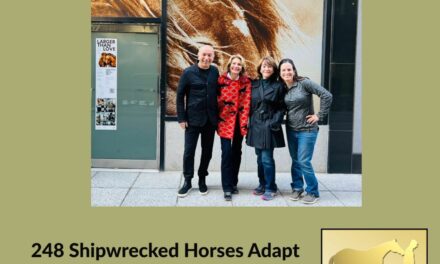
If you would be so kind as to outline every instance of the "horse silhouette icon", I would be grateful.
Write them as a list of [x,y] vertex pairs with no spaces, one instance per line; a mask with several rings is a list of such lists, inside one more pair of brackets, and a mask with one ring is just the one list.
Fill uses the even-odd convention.
[[383,243],[368,250],[361,250],[349,249],[349,248],[341,250],[331,257],[328,264],[383,264],[385,256],[390,252],[397,253],[403,256],[405,252],[398,243],[396,239]]

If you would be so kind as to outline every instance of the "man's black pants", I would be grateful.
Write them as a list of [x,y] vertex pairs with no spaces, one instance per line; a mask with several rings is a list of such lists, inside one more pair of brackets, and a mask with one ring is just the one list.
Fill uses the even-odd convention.
[[183,174],[186,180],[191,180],[194,175],[194,158],[199,136],[201,134],[201,159],[198,171],[199,178],[202,178],[208,176],[208,168],[212,155],[214,139],[216,128],[209,121],[202,127],[188,126],[185,130],[185,141],[183,161]]

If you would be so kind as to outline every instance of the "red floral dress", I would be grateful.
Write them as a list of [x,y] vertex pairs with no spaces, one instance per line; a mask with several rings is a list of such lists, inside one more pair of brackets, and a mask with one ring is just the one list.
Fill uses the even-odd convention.
[[217,132],[220,137],[228,139],[233,139],[234,131],[236,125],[237,115],[240,123],[240,131],[242,136],[247,135],[248,125],[248,120],[250,108],[251,90],[251,84],[250,79],[246,76],[242,76],[237,80],[231,80],[227,73],[225,73],[219,77],[218,82],[220,87],[220,91],[218,96],[219,116],[219,122]]

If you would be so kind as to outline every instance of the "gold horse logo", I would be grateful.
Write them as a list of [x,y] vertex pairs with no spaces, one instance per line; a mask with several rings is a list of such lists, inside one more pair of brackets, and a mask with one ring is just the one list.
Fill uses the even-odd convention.
[[364,251],[352,249],[344,249],[340,251],[330,258],[329,264],[354,264],[352,263],[361,264],[383,264],[385,256],[390,252],[397,253],[403,256],[411,255],[408,257],[404,258],[404,264],[414,264],[414,258],[413,251],[416,246],[417,248],[417,243],[414,239],[410,244],[406,251],[401,248],[396,239],[389,241],[381,244],[368,250]]

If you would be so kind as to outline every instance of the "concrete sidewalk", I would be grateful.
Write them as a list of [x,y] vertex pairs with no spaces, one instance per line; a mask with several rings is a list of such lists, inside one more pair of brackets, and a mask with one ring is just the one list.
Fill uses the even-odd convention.
[[184,180],[180,171],[162,172],[125,170],[91,169],[91,206],[96,207],[106,206],[123,207],[209,207],[313,207],[362,207],[362,178],[360,174],[317,174],[320,191],[320,199],[316,204],[306,205],[298,201],[294,202],[288,199],[291,192],[290,184],[291,180],[290,173],[277,173],[276,180],[279,190],[278,194],[272,201],[264,201],[259,197],[252,194],[252,190],[258,185],[258,180],[255,172],[240,172],[238,186],[240,193],[233,196],[233,200],[229,202],[224,200],[221,185],[220,172],[211,172],[207,179],[209,193],[203,196],[198,192],[197,177],[193,179],[193,188],[190,194],[184,198],[177,198],[177,191]]

